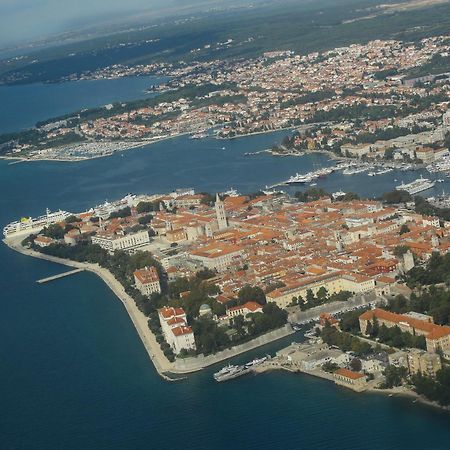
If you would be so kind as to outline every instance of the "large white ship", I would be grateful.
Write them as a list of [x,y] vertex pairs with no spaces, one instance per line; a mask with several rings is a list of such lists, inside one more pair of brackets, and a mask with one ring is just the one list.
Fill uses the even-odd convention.
[[435,181],[425,178],[421,177],[417,179],[410,183],[403,183],[400,185],[396,186],[396,190],[402,190],[407,192],[412,195],[416,194],[423,191],[427,190],[435,186]]
[[136,197],[135,195],[130,193],[123,198],[119,200],[111,202],[106,201],[106,202],[91,209],[90,211],[95,213],[96,216],[106,220],[110,215],[110,214],[128,206],[132,205],[133,201]]
[[46,214],[42,216],[35,218],[27,217],[23,217],[19,220],[11,223],[7,225],[3,228],[3,233],[4,237],[8,237],[18,233],[31,232],[35,229],[37,231],[46,226],[63,221],[72,214],[66,211],[60,210],[53,212],[47,209]]

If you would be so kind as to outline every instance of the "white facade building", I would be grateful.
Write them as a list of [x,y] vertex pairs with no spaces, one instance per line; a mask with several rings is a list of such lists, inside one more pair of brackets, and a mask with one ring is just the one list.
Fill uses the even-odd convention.
[[133,251],[149,243],[150,241],[149,235],[147,229],[136,233],[126,234],[117,234],[101,232],[91,238],[93,244],[97,244],[109,252],[113,253],[118,250],[122,250],[128,252]]
[[187,325],[187,320],[185,312],[182,308],[165,307],[158,310],[158,314],[163,334],[167,343],[171,346],[175,354],[179,354],[182,349],[191,350],[195,350],[196,346],[193,332],[191,327]]
[[143,295],[148,296],[154,293],[161,293],[161,289],[159,276],[157,271],[155,267],[145,267],[145,268],[134,271],[134,278],[136,287]]

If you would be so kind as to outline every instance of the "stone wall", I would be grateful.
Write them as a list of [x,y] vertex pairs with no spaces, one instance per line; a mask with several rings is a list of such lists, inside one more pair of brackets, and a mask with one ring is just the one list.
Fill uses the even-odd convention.
[[196,357],[177,359],[174,364],[177,373],[182,372],[193,372],[222,361],[271,342],[287,336],[293,333],[292,327],[288,324],[283,327],[260,336],[252,340],[229,349],[224,350],[213,355],[206,356],[200,355]]

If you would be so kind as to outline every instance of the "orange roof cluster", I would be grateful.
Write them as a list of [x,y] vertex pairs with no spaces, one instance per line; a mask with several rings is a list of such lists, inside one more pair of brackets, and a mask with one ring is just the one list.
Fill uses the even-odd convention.
[[170,307],[164,307],[158,310],[158,311],[161,316],[165,319],[167,320],[172,318],[173,317],[181,316],[181,317],[185,316],[185,312],[183,308],[177,307],[178,308]]
[[345,368],[339,368],[335,373],[335,374],[354,380],[365,378],[365,375],[357,372],[355,372]]
[[441,326],[425,320],[421,320],[416,318],[401,314],[394,313],[378,308],[375,309],[364,312],[359,318],[361,320],[367,320],[371,321],[375,318],[389,322],[399,324],[406,324],[414,329],[420,330],[426,333],[426,338],[431,340],[438,339],[447,335],[450,335],[450,326]]
[[146,267],[142,269],[139,269],[134,272],[134,275],[140,282],[141,283],[145,285],[150,283],[159,282],[159,276],[157,271],[155,267],[151,266],[153,267]]

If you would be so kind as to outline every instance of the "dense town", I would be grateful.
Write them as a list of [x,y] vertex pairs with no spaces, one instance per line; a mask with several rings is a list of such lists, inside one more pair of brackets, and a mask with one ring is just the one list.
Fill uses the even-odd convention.
[[[310,343],[293,344],[253,369],[259,371],[281,368],[311,373],[359,391],[378,387],[402,389],[413,379],[416,387],[436,378],[450,358],[449,304],[417,308],[418,295],[426,296],[426,288],[415,289],[413,280],[424,275],[439,258],[444,258],[450,246],[450,222],[416,212],[414,202],[388,204],[381,201],[351,199],[344,201],[325,196],[313,201],[302,202],[281,193],[242,195],[234,193],[216,197],[186,189],[164,195],[128,196],[119,201],[102,205],[80,214],[62,213],[44,228],[23,221],[14,230],[5,228],[6,239],[23,230],[34,231],[22,244],[46,254],[82,261],[95,262],[108,268],[133,296],[139,308],[147,315],[150,329],[157,337],[165,356],[172,361],[203,354],[212,354],[254,338],[286,324],[307,323],[320,318],[320,325],[309,333]],[[446,290],[439,293],[449,302]],[[441,282],[434,271],[436,284]],[[336,314],[329,315],[332,305]]]
[[[442,116],[447,110],[449,98],[448,73],[444,71],[449,55],[449,39],[446,35],[424,39],[417,43],[378,40],[363,44],[355,44],[322,53],[298,55],[290,51],[269,52],[254,60],[241,60],[182,63],[178,66],[159,64],[127,69],[118,65],[103,70],[98,77],[122,76],[129,73],[146,74],[150,70],[159,75],[170,76],[169,80],[157,87],[148,87],[159,92],[157,96],[139,101],[105,106],[99,110],[83,112],[41,124],[37,129],[14,136],[3,136],[0,142],[2,154],[40,158],[83,158],[106,155],[115,151],[116,140],[150,143],[160,139],[185,134],[200,138],[210,135],[225,138],[282,129],[302,129],[293,145],[296,149],[327,150],[346,156],[392,157],[392,151],[397,150],[400,158],[430,160],[429,154],[442,146]],[[111,149],[91,145],[99,142],[111,144]],[[71,148],[75,143],[81,148],[71,153]],[[425,67],[429,75],[421,75]]]

